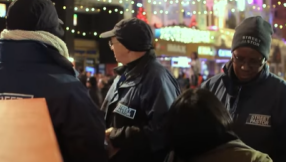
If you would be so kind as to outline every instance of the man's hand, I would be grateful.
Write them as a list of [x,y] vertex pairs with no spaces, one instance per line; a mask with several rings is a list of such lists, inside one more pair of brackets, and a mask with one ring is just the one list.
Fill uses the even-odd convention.
[[108,139],[111,132],[113,129],[113,127],[110,128],[105,131],[106,138],[107,137],[108,137]]
[[121,149],[117,148],[114,148],[109,138],[109,136],[111,132],[113,129],[113,127],[110,128],[105,131],[106,138],[104,139],[107,141],[108,145],[108,154],[110,159]]

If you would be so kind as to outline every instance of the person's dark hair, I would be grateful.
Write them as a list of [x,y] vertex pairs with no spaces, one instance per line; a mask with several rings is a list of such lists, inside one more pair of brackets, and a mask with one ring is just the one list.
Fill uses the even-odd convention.
[[201,89],[194,89],[196,90],[189,89],[179,96],[176,100],[172,105],[170,109],[167,125],[169,138],[172,150],[175,151],[175,154],[184,160],[197,156],[210,150],[220,145],[229,141],[229,133],[227,132],[232,132],[231,126],[232,124],[232,119],[230,115],[222,103],[218,99],[216,96],[207,90]]
[[84,72],[84,68],[83,67],[79,67],[78,70],[79,73],[83,73]]
[[198,58],[198,53],[196,52],[192,52],[192,55],[193,53],[196,61]]
[[98,88],[97,85],[97,79],[94,77],[90,77],[88,80],[88,81],[92,87],[97,89]]

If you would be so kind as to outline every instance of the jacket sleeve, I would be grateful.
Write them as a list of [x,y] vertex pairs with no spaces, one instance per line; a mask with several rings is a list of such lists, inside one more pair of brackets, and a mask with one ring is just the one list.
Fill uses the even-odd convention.
[[209,86],[210,78],[209,80],[202,82],[200,86],[199,87],[199,88],[204,89],[208,89],[209,91]]
[[92,101],[88,94],[88,91],[81,86],[83,88],[77,88],[74,94],[71,94],[68,101],[64,116],[63,123],[58,131],[58,135],[61,148],[62,154],[66,155],[64,161],[75,162],[89,162],[93,161],[100,162],[107,162],[107,154],[104,148],[105,132],[104,114],[98,108]]
[[175,80],[166,79],[155,77],[152,80],[151,77],[149,83],[144,83],[147,85],[142,87],[141,94],[140,104],[144,110],[146,114],[148,121],[144,127],[140,128],[132,126],[114,129],[110,135],[110,139],[114,147],[121,148],[133,146],[131,147],[135,149],[137,148],[139,149],[146,146],[146,143],[150,149],[154,152],[160,151],[166,148],[167,144],[166,136],[164,128],[163,128],[166,121],[166,117],[170,107],[174,100],[176,99],[180,92],[179,88]]
[[285,98],[286,94],[286,87],[285,84],[283,89],[281,89],[282,91],[281,95],[278,96],[279,100],[278,102],[278,106],[275,107],[278,108],[274,110],[271,119],[272,117],[271,123],[272,121],[272,128],[274,132],[273,134],[274,136],[274,148],[275,148],[274,152],[270,154],[270,156],[273,160],[275,162],[286,162],[286,116],[286,102]]

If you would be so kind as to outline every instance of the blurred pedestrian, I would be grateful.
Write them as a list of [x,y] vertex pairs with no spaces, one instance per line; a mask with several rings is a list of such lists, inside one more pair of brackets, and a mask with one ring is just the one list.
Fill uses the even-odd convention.
[[193,52],[191,55],[191,64],[190,73],[189,77],[190,75],[191,86],[193,87],[197,87],[198,85],[199,76],[201,72],[201,62],[200,60],[197,52]]
[[200,89],[196,90],[189,89],[180,96],[178,98],[173,104],[170,110],[169,116],[167,124],[168,129],[168,133],[172,151],[165,161],[168,162],[272,162],[268,155],[255,150],[243,143],[235,134],[232,129],[232,118],[224,106],[216,97],[216,96],[207,90]]
[[16,0],[10,3],[7,15],[7,28],[1,32],[0,49],[0,98],[45,98],[47,103],[53,126],[62,155],[64,162],[89,162],[93,161],[100,162],[105,162],[107,159],[104,148],[105,131],[104,118],[102,113],[88,95],[88,91],[77,78],[75,71],[72,64],[68,59],[69,53],[66,45],[61,39],[64,35],[64,31],[62,27],[62,22],[59,18],[52,1],[48,0]]
[[260,151],[267,153],[276,162],[286,162],[286,102],[285,98],[286,94],[286,82],[270,72],[267,63],[270,54],[272,34],[273,32],[272,26],[260,16],[246,18],[240,25],[236,27],[234,36],[232,42],[232,59],[224,67],[224,73],[215,76],[202,84],[202,88],[210,89],[225,105],[230,112],[234,120],[234,130],[242,140],[244,142],[251,147]]
[[183,72],[182,72],[177,79],[179,85],[181,89],[181,91],[185,91],[186,89],[190,88],[190,82],[189,78],[187,78],[186,74]]
[[84,86],[86,86],[87,78],[87,76],[85,71],[81,66],[78,70],[79,74],[78,77],[81,83],[83,83]]
[[180,92],[178,84],[171,74],[157,60],[152,46],[153,42],[153,35],[152,30],[148,24],[141,20],[136,18],[124,19],[115,25],[114,29],[99,36],[102,38],[110,38],[109,44],[114,53],[116,60],[124,65],[115,69],[117,76],[112,85],[102,106],[102,110],[106,112],[106,122],[107,126],[106,137],[109,144],[110,162],[162,162],[167,154],[167,146],[166,135],[163,126],[166,120],[166,116],[172,103]]
[[95,77],[92,77],[88,78],[86,85],[89,90],[90,97],[91,97],[96,105],[101,106],[102,102],[102,97],[99,89],[97,85],[97,81]]

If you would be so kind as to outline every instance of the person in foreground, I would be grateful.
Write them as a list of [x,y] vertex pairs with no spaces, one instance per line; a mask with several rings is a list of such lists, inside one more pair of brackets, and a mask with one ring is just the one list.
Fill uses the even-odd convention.
[[163,126],[166,120],[166,116],[172,103],[180,93],[180,88],[175,80],[168,70],[161,65],[157,60],[152,46],[153,38],[153,34],[149,25],[140,19],[134,18],[120,20],[122,21],[116,24],[114,29],[99,36],[102,38],[110,38],[109,44],[114,53],[116,60],[124,65],[115,69],[117,76],[110,89],[102,106],[102,110],[106,113],[106,123],[107,127],[106,136],[109,146],[110,162],[162,162],[167,154],[167,146],[166,135]]
[[286,82],[270,72],[266,61],[269,60],[271,45],[271,36],[273,32],[271,25],[260,16],[256,16],[245,19],[241,24],[236,27],[232,43],[232,59],[223,68],[224,73],[214,76],[202,84],[201,88],[206,88],[215,94],[225,106],[232,116],[234,121],[234,131],[245,143],[253,148],[266,153],[276,162],[286,162],[286,102],[285,98],[286,94]]
[[108,158],[104,150],[105,131],[104,114],[94,104],[88,94],[87,90],[77,78],[72,63],[68,60],[69,54],[66,45],[61,39],[64,33],[55,8],[53,4],[50,0],[16,0],[9,6],[7,18],[7,29],[4,29],[1,34],[0,47],[0,99],[5,100],[31,98],[45,98],[47,103],[53,126],[64,162],[106,162]]
[[167,124],[169,138],[171,145],[171,152],[164,162],[273,162],[268,155],[255,150],[245,144],[233,133],[232,126],[232,120],[230,115],[221,102],[212,93],[207,90],[201,89],[189,89],[178,97],[176,101],[171,106]]

